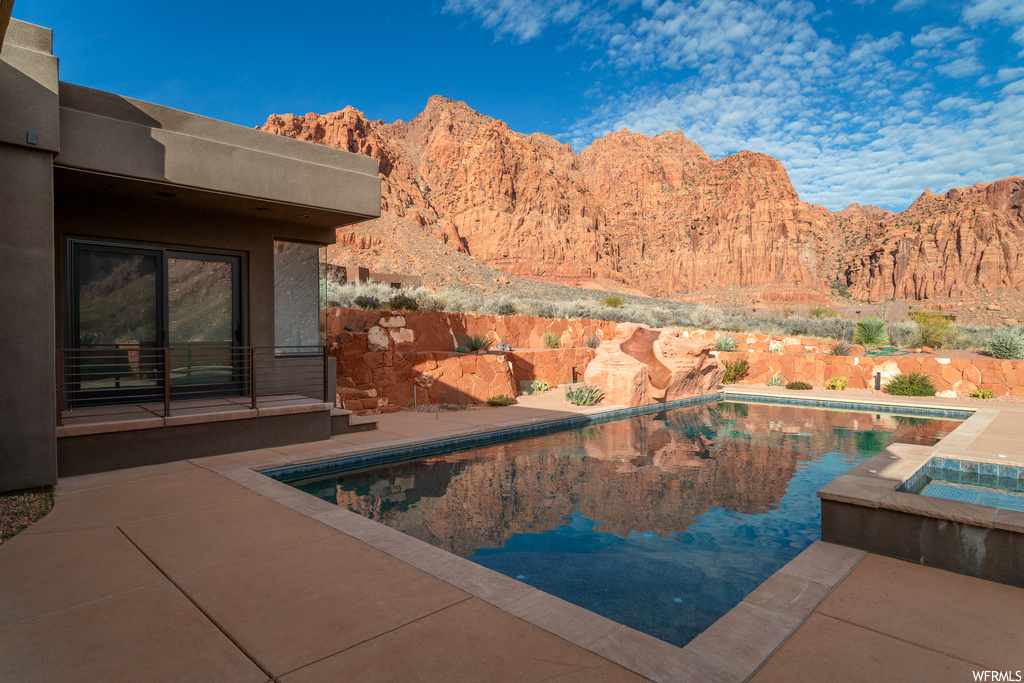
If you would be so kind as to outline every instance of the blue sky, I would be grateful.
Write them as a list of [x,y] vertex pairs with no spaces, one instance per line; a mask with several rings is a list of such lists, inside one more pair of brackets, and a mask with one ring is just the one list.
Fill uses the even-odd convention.
[[250,126],[262,124],[270,113],[327,113],[351,104],[372,119],[407,120],[418,114],[433,93],[464,101],[479,112],[506,121],[514,131],[549,133],[579,151],[593,140],[621,127],[650,134],[679,129],[717,159],[745,148],[770,154],[783,161],[801,198],[836,210],[853,201],[901,210],[926,188],[937,191],[1024,173],[1024,0],[857,0],[853,1],[647,0],[446,0],[314,3],[15,0],[13,17],[54,28],[62,79]]

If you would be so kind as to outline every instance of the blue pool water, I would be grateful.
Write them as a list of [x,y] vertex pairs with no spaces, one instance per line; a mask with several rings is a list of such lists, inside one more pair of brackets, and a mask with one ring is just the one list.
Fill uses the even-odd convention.
[[297,487],[631,627],[680,646],[699,634],[820,536],[819,488],[892,442],[933,444],[957,426],[959,421],[763,404],[725,402],[689,407],[353,473],[302,482]]
[[949,458],[933,457],[923,468],[913,475],[899,488],[903,491],[943,499],[1015,510],[1024,512],[1024,468],[1018,466],[959,460]]

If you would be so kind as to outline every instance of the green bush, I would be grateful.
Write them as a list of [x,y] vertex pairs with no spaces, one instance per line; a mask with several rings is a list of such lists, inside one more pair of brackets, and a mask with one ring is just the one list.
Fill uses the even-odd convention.
[[474,352],[489,349],[493,343],[493,341],[481,336],[472,335],[464,337],[463,343],[469,352]]
[[498,304],[497,309],[497,314],[501,316],[515,315],[517,311],[515,304],[511,302],[505,301]]
[[559,348],[560,344],[560,336],[553,333],[545,333],[543,336],[543,343],[545,348]]
[[724,361],[725,371],[722,381],[723,384],[733,384],[744,378],[749,372],[750,367],[746,358],[732,361],[728,360]]
[[790,390],[809,390],[813,388],[811,384],[801,381],[793,381],[786,384],[786,388]]
[[601,302],[604,306],[611,308],[618,309],[622,307],[625,302],[621,296],[613,295],[604,298]]
[[991,399],[996,397],[995,393],[989,390],[982,389],[978,389],[968,394],[968,396],[983,399]]
[[491,406],[506,406],[516,404],[517,402],[516,398],[505,395],[499,395],[487,398],[487,404]]
[[603,398],[604,393],[599,387],[583,385],[575,388],[567,388],[565,392],[565,397],[567,401],[575,405],[584,406],[592,406],[596,404]]
[[531,390],[535,392],[545,392],[550,390],[550,385],[546,382],[535,380],[531,384]]
[[777,387],[784,385],[784,379],[780,373],[775,373],[768,378],[767,384],[768,386]]
[[850,344],[842,340],[833,340],[829,345],[829,354],[835,356],[848,356],[851,350]]
[[838,376],[830,379],[825,385],[825,389],[841,391],[845,389],[848,383],[847,377],[843,376]]
[[714,346],[716,351],[731,352],[736,350],[737,344],[734,338],[729,336],[720,334],[715,337]]
[[419,310],[419,302],[415,298],[404,293],[398,293],[391,297],[386,303],[384,308],[391,311],[410,311],[415,312]]
[[465,346],[464,345],[461,345],[457,346],[455,351],[458,353],[469,353],[469,349]]
[[952,318],[936,311],[915,311],[910,313],[911,318],[917,326],[919,332],[915,341],[915,346],[926,346],[934,348],[944,348],[953,334]]
[[930,380],[926,375],[919,373],[911,373],[907,374],[898,374],[883,387],[883,392],[891,395],[910,396],[934,396],[936,393],[936,389]]
[[870,316],[857,322],[853,337],[853,342],[867,347],[879,347],[887,345],[890,341],[886,329],[886,324],[884,320],[875,316]]
[[1008,329],[995,332],[988,340],[986,346],[991,355],[996,358],[1012,360],[1019,360],[1024,359],[1024,336],[1019,329]]
[[599,337],[592,335],[586,338],[585,342],[587,347],[592,348],[596,348],[600,345],[601,341]]
[[838,317],[838,312],[829,307],[822,307],[814,307],[810,309],[810,317],[814,319],[831,318]]

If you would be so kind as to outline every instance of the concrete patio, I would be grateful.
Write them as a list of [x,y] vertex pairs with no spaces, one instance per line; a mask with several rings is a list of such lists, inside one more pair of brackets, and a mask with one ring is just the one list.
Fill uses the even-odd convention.
[[[379,430],[341,435],[325,441],[61,479],[52,513],[0,548],[0,680],[217,680],[234,681],[399,680],[748,680],[973,680],[972,670],[1024,671],[1024,590],[818,542],[782,569],[684,649],[671,646],[260,475],[252,470],[355,454],[383,448],[557,419],[595,410],[567,407],[554,391],[509,407],[441,413],[401,413],[379,416]],[[1024,464],[1024,443],[1019,437],[1024,405],[983,404],[996,413],[981,432],[957,447],[963,452],[997,451],[1013,464]],[[954,408],[977,403],[887,397],[887,401]],[[836,400],[836,392],[801,392],[800,396]]]

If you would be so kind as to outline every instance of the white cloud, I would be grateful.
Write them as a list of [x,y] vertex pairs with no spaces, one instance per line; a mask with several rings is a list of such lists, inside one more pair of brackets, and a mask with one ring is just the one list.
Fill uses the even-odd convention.
[[926,0],[899,0],[893,7],[893,11],[900,12],[910,12],[920,8],[926,4]]
[[[1024,31],[1024,1],[974,0],[963,12],[963,24],[912,27],[904,33],[823,36],[816,28],[822,17],[807,0],[691,0],[647,0],[608,7],[585,2],[527,0],[523,10],[510,0],[447,0],[446,11],[471,14],[498,36],[527,41],[552,23],[563,21],[601,55],[590,67],[622,76],[619,86],[604,78],[591,91],[597,99],[590,113],[556,136],[579,150],[606,133],[624,128],[651,135],[678,128],[716,158],[747,148],[780,158],[802,198],[837,210],[852,201],[900,210],[926,187],[939,191],[1024,171],[1024,69],[1005,63],[988,68],[980,52],[989,32],[974,27],[991,20]],[[899,0],[891,9],[905,12],[922,6],[924,0]]]

